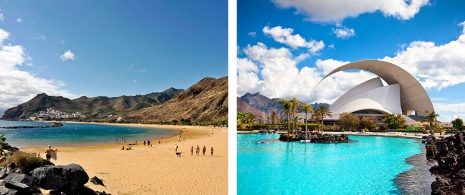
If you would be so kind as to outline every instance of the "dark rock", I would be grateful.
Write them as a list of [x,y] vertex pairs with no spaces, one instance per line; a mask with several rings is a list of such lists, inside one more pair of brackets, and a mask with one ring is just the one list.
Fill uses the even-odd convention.
[[49,195],[62,195],[62,192],[58,190],[53,189],[49,191]]
[[426,155],[429,160],[435,160],[439,163],[429,169],[431,173],[437,176],[435,181],[431,184],[432,194],[465,194],[465,165],[464,136],[462,132],[457,133],[457,134],[438,140],[434,138],[428,138],[425,148],[426,148]]
[[1,195],[6,194],[7,194],[10,189],[3,187],[5,186],[0,186],[0,193]]
[[46,189],[56,189],[63,192],[67,194],[75,194],[74,192],[83,187],[85,183],[89,180],[89,176],[87,174],[81,166],[76,164],[72,164],[64,166],[49,166],[41,167],[37,168],[32,171],[32,176],[39,187]]
[[8,189],[7,193],[4,194],[7,195],[22,195],[24,194],[19,192],[19,191],[12,189]]
[[102,180],[95,176],[91,178],[90,181],[91,182],[95,184],[95,185],[99,185],[106,186],[104,185]]
[[8,174],[7,172],[7,168],[6,167],[2,167],[1,169],[0,167],[0,179],[4,179]]
[[55,164],[51,162],[44,159],[43,162],[43,166],[55,166]]
[[1,184],[12,183],[20,183],[24,184],[28,186],[30,186],[32,185],[34,181],[32,177],[28,175],[24,174],[11,173],[6,177],[5,177],[1,183]]

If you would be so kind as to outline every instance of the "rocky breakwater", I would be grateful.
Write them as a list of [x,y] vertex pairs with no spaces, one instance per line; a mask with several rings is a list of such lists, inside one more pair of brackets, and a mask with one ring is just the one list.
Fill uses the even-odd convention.
[[[343,135],[345,134],[339,135],[328,134],[316,133],[309,133],[308,139],[307,140],[310,140],[311,143],[348,143],[352,141],[348,137],[348,135]],[[289,137],[285,134],[281,134],[279,140],[282,141],[295,141],[306,140],[304,133],[298,136],[297,137],[292,135]]]
[[47,128],[60,127],[64,125],[61,123],[56,123],[56,122],[51,125],[47,125],[45,126],[41,125],[31,126],[10,126],[0,127],[0,128],[7,129],[23,129],[40,128]]
[[431,187],[432,191],[431,194],[438,195],[454,195],[465,194],[465,146],[464,133],[460,131],[458,134],[441,139],[437,139],[434,137],[428,137],[426,143],[426,156],[428,160],[436,160],[438,164],[430,168],[430,172],[436,176],[436,180],[432,182]]

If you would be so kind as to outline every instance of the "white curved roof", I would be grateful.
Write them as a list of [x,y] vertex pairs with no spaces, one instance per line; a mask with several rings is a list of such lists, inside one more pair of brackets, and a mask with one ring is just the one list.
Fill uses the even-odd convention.
[[383,113],[392,114],[397,114],[401,113],[400,104],[400,86],[396,84],[393,85],[383,86],[380,78],[379,77],[367,81],[353,88],[340,97],[336,102],[331,105],[329,109],[334,113],[339,113],[346,112],[350,113],[362,110],[376,110]]
[[434,111],[434,108],[430,99],[424,88],[422,86],[414,77],[407,72],[401,68],[393,64],[387,62],[376,60],[364,60],[360,61],[351,63],[342,66],[334,70],[324,77],[322,80],[331,75],[340,71],[352,69],[359,69],[369,71],[379,76],[389,85],[399,84],[400,90],[400,107],[403,114],[408,115],[415,110],[417,115],[421,116],[425,116],[425,110]]

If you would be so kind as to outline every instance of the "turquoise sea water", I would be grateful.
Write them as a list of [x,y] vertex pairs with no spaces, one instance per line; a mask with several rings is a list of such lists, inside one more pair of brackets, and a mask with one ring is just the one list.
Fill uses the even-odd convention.
[[[43,147],[49,145],[67,146],[84,145],[92,145],[110,143],[115,143],[115,139],[120,139],[124,138],[128,142],[140,141],[149,139],[153,139],[172,136],[174,133],[178,134],[178,131],[164,129],[140,127],[133,127],[109,125],[93,124],[64,123],[63,127],[45,128],[21,129],[4,129],[0,128],[0,134],[4,134],[9,144],[16,147]],[[9,126],[37,126],[42,125],[46,126],[52,123],[13,121],[4,121],[0,120],[0,127]]]
[[[238,145],[237,152],[237,178],[238,194],[371,194],[402,194],[393,181],[397,175],[412,168],[406,161],[407,158],[421,152],[419,142],[411,139],[388,137],[360,136],[348,136],[353,140],[358,140],[354,143],[322,144],[291,142],[283,142],[277,141],[279,135],[274,134],[264,135],[247,135],[239,134],[237,138]],[[269,141],[269,144],[256,144],[257,141]]]

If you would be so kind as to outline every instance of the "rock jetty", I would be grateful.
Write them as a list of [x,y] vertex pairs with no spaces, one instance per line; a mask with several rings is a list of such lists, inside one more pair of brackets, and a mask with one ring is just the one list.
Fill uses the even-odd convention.
[[436,195],[461,195],[465,194],[465,146],[464,133],[460,132],[455,135],[440,139],[438,139],[432,136],[428,137],[426,143],[426,156],[428,160],[435,160],[438,164],[430,168],[430,172],[436,176],[436,181],[432,182],[431,187],[432,191],[431,194]]
[[0,128],[7,129],[23,129],[40,128],[45,128],[60,127],[64,125],[61,123],[56,123],[56,122],[51,125],[44,125],[28,126],[12,126],[0,127]]

